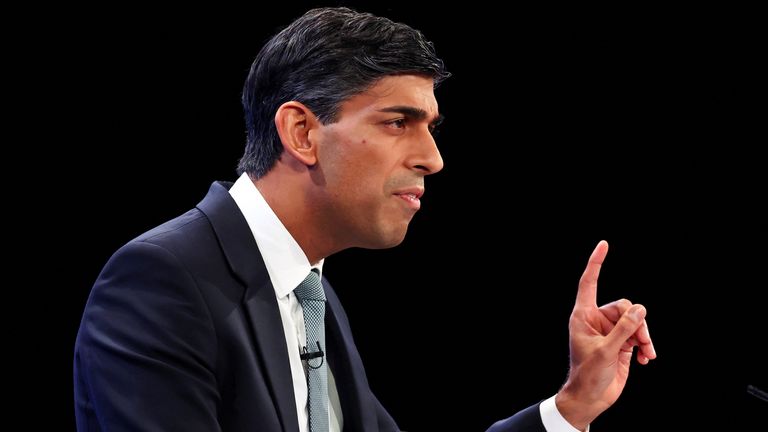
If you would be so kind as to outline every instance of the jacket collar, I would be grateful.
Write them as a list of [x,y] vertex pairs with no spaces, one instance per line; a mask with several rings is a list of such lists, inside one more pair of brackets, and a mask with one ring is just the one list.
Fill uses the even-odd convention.
[[293,432],[299,429],[289,361],[281,319],[274,290],[264,263],[245,219],[228,191],[232,184],[227,182],[213,182],[207,195],[196,207],[208,218],[218,239],[220,245],[232,271],[246,288],[243,300],[244,308],[253,333],[257,350],[266,370],[264,374],[284,430]]

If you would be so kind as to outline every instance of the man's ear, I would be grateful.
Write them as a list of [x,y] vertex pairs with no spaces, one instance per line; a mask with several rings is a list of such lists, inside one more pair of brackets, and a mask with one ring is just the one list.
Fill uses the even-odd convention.
[[299,102],[295,101],[290,101],[281,105],[278,109],[275,116],[275,122],[276,128],[284,148],[287,153],[296,160],[308,166],[312,166],[316,164],[317,160],[317,147],[309,138],[309,131],[320,123],[314,114],[306,106]]

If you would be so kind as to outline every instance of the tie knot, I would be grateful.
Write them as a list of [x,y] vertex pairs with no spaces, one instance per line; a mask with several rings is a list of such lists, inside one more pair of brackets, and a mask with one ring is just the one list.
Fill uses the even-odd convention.
[[325,295],[320,278],[316,271],[312,270],[302,282],[293,290],[299,301],[311,300],[318,301],[326,301]]

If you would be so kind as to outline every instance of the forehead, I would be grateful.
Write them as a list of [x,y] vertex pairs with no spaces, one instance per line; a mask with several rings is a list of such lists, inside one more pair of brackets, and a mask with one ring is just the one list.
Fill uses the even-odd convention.
[[395,106],[407,106],[425,111],[430,118],[438,116],[438,105],[434,95],[434,83],[432,78],[418,75],[399,75],[383,77],[371,87],[365,91],[352,97],[343,103],[341,107],[341,117],[349,115],[366,115],[379,112],[385,108]]

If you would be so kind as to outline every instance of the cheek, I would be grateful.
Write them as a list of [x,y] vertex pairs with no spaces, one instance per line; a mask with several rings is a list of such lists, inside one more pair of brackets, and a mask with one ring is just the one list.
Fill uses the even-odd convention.
[[373,181],[370,176],[370,173],[357,161],[344,158],[336,159],[332,166],[327,167],[326,176],[326,184],[327,192],[333,196],[337,206],[344,209],[345,212],[358,212],[362,206],[368,207],[367,202],[372,196]]
[[369,209],[378,202],[379,204],[386,188],[387,177],[391,168],[387,163],[390,155],[376,150],[383,148],[382,143],[376,143],[366,138],[360,138],[353,140],[339,139],[340,135],[336,134],[327,143],[322,159],[328,191],[338,199],[350,211],[361,211],[361,207],[355,210],[353,206],[363,206]]
[[376,183],[382,183],[376,178],[380,176],[381,167],[376,166],[374,157],[367,152],[355,151],[356,149],[340,153],[334,159],[333,166],[334,188],[348,192],[357,191],[366,191],[370,192],[372,188],[376,187]]
[[338,177],[339,183],[336,190],[340,193],[337,196],[338,203],[348,217],[352,217],[365,224],[372,223],[380,218],[382,212],[387,212],[388,205],[384,191],[385,182],[380,173],[368,167],[357,166],[347,168],[343,174]]
[[373,171],[361,166],[357,166],[348,168],[343,178],[343,183],[340,187],[355,201],[360,204],[371,202],[380,198],[381,182]]

